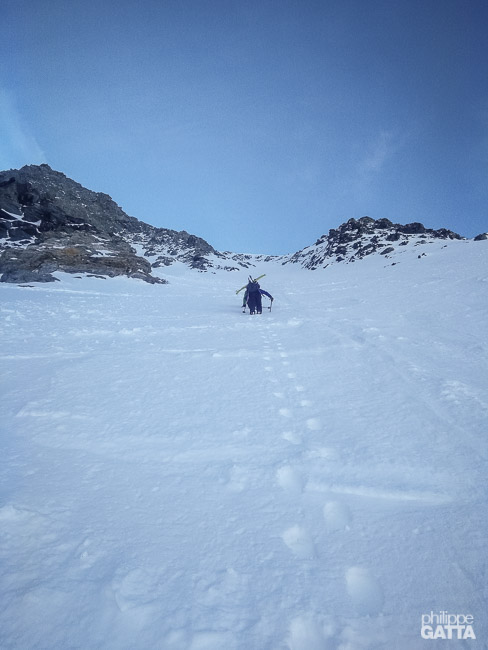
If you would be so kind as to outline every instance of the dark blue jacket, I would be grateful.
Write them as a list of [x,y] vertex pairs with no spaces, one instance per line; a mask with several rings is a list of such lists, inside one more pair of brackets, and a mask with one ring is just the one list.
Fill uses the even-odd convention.
[[[262,289],[259,289],[261,295],[265,295],[273,301],[273,297],[269,293]],[[248,296],[248,292],[247,287],[244,296],[242,306],[245,307],[247,303]]]

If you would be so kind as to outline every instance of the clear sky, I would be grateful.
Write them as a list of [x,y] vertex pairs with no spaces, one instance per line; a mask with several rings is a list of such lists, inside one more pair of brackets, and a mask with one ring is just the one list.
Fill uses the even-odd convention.
[[219,250],[277,254],[297,251],[351,217],[387,218],[400,223],[420,221],[430,228],[447,227],[469,237],[488,230],[488,0],[48,0],[18,0],[2,5],[0,29],[0,170],[45,162],[91,189],[108,193],[129,214],[154,225],[188,231],[204,238]]

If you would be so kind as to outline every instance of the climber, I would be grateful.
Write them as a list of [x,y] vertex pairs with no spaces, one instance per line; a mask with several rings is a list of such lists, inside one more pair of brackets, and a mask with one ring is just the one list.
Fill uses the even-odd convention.
[[249,281],[245,292],[242,307],[245,312],[246,303],[249,307],[251,316],[256,313],[261,314],[262,312],[262,295],[266,296],[273,302],[273,297],[266,291],[260,288],[260,284],[249,275]]

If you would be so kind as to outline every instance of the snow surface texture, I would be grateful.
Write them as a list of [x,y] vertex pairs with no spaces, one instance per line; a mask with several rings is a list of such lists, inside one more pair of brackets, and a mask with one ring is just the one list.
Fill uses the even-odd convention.
[[[421,260],[413,249],[390,261],[378,256],[313,272],[272,262],[260,266],[263,287],[276,296],[272,311],[258,316],[243,315],[235,292],[246,280],[248,272],[200,274],[178,265],[163,270],[171,284],[151,286],[135,280],[63,277],[59,284],[30,288],[1,285],[2,347],[0,553],[0,647],[7,649],[114,649],[157,648],[165,650],[356,650],[487,647],[487,385],[487,246],[486,242],[432,243]],[[473,615],[476,640],[425,640],[420,637],[421,615],[441,611]]]

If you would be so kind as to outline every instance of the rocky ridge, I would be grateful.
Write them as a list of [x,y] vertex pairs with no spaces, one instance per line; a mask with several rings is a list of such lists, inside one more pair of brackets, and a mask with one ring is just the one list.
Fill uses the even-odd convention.
[[[431,230],[418,223],[403,225],[384,219],[375,220],[369,217],[352,219],[319,238],[315,243],[293,254],[284,256],[247,255],[216,251],[206,240],[186,232],[154,227],[126,214],[107,194],[94,192],[44,164],[26,166],[20,169],[0,172],[0,282],[47,282],[56,280],[54,272],[84,273],[105,277],[124,275],[153,283],[166,283],[159,275],[164,268],[179,261],[198,271],[233,270],[255,267],[263,262],[274,261],[283,264],[298,264],[307,269],[325,268],[332,263],[352,263],[374,253],[389,257],[406,246],[417,246],[438,240],[463,239],[460,235],[446,229]],[[486,239],[488,235],[483,233],[474,239]]]
[[[166,281],[152,275],[152,269],[179,260],[198,270],[205,270],[210,264],[208,255],[221,256],[207,241],[183,231],[179,232],[152,226],[126,214],[108,195],[91,191],[44,164],[39,166],[33,165],[0,173],[0,264],[1,282],[55,281],[54,272],[85,273],[110,277],[125,275],[152,283],[162,283]],[[144,255],[138,254],[135,250],[146,251],[154,256],[152,265]]]
[[394,223],[387,219],[375,220],[369,217],[363,217],[359,219],[350,219],[338,228],[329,230],[328,234],[321,237],[315,243],[288,257],[283,263],[297,263],[310,270],[327,267],[330,263],[343,262],[354,262],[372,254],[378,254],[383,255],[387,258],[401,247],[409,245],[421,245],[440,239],[463,239],[458,234],[446,229],[435,230],[426,228],[420,223],[412,223],[404,225]]

